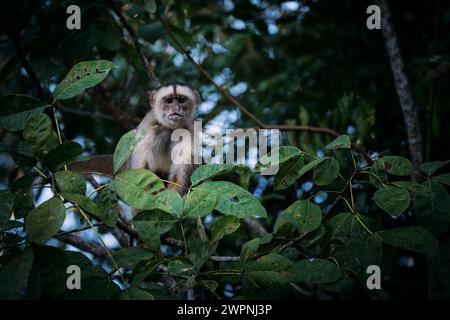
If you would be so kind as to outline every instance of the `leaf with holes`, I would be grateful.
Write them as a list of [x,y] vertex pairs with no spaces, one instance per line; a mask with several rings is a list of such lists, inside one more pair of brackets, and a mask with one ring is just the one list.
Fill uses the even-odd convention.
[[155,209],[159,209],[168,213],[169,213],[178,218],[182,218],[181,217],[183,213],[184,202],[182,197],[176,192],[172,190],[165,190],[157,194],[156,198],[158,200],[156,204]]
[[321,223],[322,215],[320,207],[311,202],[307,200],[298,200],[281,213],[291,217],[292,221],[295,221],[296,226],[299,232],[302,233],[312,231],[316,229]]
[[340,167],[338,162],[335,158],[331,157],[327,157],[314,169],[313,178],[316,185],[322,186],[327,185],[335,181],[339,174]]
[[186,197],[184,208],[184,216],[187,218],[191,218],[196,219],[205,216],[213,211],[217,203],[217,196],[212,190],[208,190],[200,188],[193,188]]
[[82,92],[86,89],[94,86],[104,80],[112,68],[116,67],[112,62],[104,60],[96,60],[94,61],[86,61],[75,64],[61,82],[57,86],[54,93],[54,100],[64,100],[75,96]]
[[326,146],[326,148],[331,150],[344,149],[349,149],[351,148],[351,144],[350,139],[348,135],[342,135],[338,137]]
[[112,182],[111,187],[124,202],[133,207],[139,209],[148,210],[154,208],[157,203],[156,197],[151,193],[157,192],[164,189],[164,184],[160,178],[151,171],[144,169],[135,169],[126,171],[116,176]]
[[409,206],[411,198],[410,196],[410,192],[404,189],[392,186],[387,186],[379,189],[375,192],[374,197],[375,203],[392,217],[396,218],[402,214]]
[[239,219],[233,216],[221,216],[215,220],[212,226],[211,233],[212,241],[218,241],[222,239],[225,235],[230,234],[236,231],[239,227],[240,226]]
[[217,203],[215,209],[220,212],[226,215],[232,215],[238,218],[242,218],[254,216],[255,217],[268,217],[265,209],[261,204],[252,194],[238,186],[230,182],[222,181],[214,181],[212,182],[208,182],[203,184],[198,187],[204,190],[208,190],[217,196]]
[[390,174],[394,175],[405,176],[412,175],[414,171],[412,163],[407,159],[403,157],[399,156],[385,156],[376,161],[376,166],[379,168],[384,170]]
[[32,210],[25,218],[25,226],[30,240],[39,244],[43,244],[58,232],[64,223],[66,210],[64,205],[60,199],[56,197],[54,197],[38,206],[38,207]]
[[0,127],[10,131],[18,131],[24,129],[27,122],[30,117],[35,116],[41,114],[48,105],[45,103],[33,97],[25,95],[19,94],[8,94],[0,99]]
[[406,227],[390,229],[377,232],[378,235],[382,238],[383,242],[389,245],[396,247],[413,251],[418,252],[431,257],[439,254],[439,245],[438,241],[430,232],[423,228],[415,226],[410,227]]

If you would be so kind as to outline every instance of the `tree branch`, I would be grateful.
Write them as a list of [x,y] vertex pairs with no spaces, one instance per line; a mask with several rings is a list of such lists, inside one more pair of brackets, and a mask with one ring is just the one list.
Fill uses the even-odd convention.
[[421,131],[418,116],[409,87],[407,77],[404,71],[404,64],[401,55],[395,30],[392,21],[391,11],[387,0],[376,0],[381,9],[381,16],[382,32],[384,37],[386,50],[389,57],[391,69],[394,77],[397,93],[405,122],[408,139],[410,155],[415,168],[417,169],[423,160],[423,151]]
[[[183,46],[178,40],[175,35],[160,14],[156,12],[156,16],[169,36],[175,44],[185,55],[198,71],[201,74],[223,95],[232,103],[244,114],[253,121],[256,125],[262,129],[278,129],[281,131],[300,131],[321,133],[336,137],[340,136],[340,134],[328,128],[312,127],[308,126],[286,125],[273,125],[264,123],[243,106],[237,99],[233,97],[225,87],[219,86],[205,69],[192,58],[190,51]],[[352,142],[352,147],[356,150],[361,153],[368,163],[373,163],[372,159],[362,147]]]
[[149,80],[155,84],[155,87],[159,87],[160,83],[158,79],[152,70],[152,67],[149,62],[147,58],[143,52],[139,44],[138,38],[135,30],[129,23],[119,8],[117,8],[113,0],[108,0],[109,5],[119,19],[125,29],[126,29],[132,40],[136,51],[144,67],[145,72]]
[[85,241],[80,237],[76,235],[72,234],[67,234],[58,237],[58,240],[76,247],[81,250],[86,251],[92,254],[97,257],[102,258],[107,258],[108,256],[107,250],[104,248],[99,244],[95,242],[87,242]]

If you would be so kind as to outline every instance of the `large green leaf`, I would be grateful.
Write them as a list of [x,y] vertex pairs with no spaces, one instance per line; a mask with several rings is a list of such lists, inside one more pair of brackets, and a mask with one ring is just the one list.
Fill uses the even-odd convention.
[[208,179],[216,177],[220,175],[228,174],[232,172],[239,172],[244,174],[250,172],[249,168],[245,166],[241,165],[227,164],[209,164],[198,167],[191,176],[192,187]]
[[136,138],[135,130],[132,130],[122,136],[116,146],[115,151],[113,157],[113,164],[114,174],[118,171],[131,156],[135,147],[138,142]]
[[326,148],[331,150],[342,149],[349,149],[351,148],[351,144],[350,139],[347,135],[342,135],[338,137],[326,146]]
[[128,268],[133,268],[140,262],[144,260],[149,260],[153,258],[154,254],[148,250],[143,248],[135,247],[130,248],[123,248],[115,252],[113,256],[117,263],[119,267]]
[[39,113],[30,117],[27,121],[23,131],[23,136],[27,145],[31,147],[33,150],[38,151],[42,150],[52,133],[52,124],[50,119],[47,115],[43,113]]
[[[303,166],[297,172],[293,171],[293,176],[289,178],[289,181],[294,181],[298,179],[311,170],[327,159],[328,158],[321,158],[323,159],[318,159],[314,160]],[[280,190],[285,189],[290,185],[285,184],[283,185],[279,185],[277,189],[275,190]],[[295,165],[295,169],[299,169],[297,165]]]
[[320,186],[327,185],[335,181],[339,174],[340,167],[338,162],[335,158],[331,157],[327,157],[314,169],[313,176],[314,183]]
[[294,267],[295,273],[295,282],[306,282],[320,284],[324,283],[328,283],[336,281],[342,277],[341,271],[339,269],[335,264],[327,260],[315,258],[316,259],[306,259],[296,262]]
[[285,162],[281,164],[278,171],[274,177],[274,182],[273,182],[275,190],[282,190],[287,188],[293,184],[297,179],[297,174],[305,165],[305,156],[298,156],[292,158]]
[[374,197],[375,203],[381,208],[394,218],[396,218],[402,214],[409,206],[411,198],[410,196],[410,192],[404,189],[392,186],[387,186],[381,188],[375,192]]
[[429,176],[433,175],[437,170],[443,167],[449,163],[450,163],[450,160],[446,160],[448,161],[435,161],[424,163],[420,165],[420,169],[424,172]]
[[83,175],[77,172],[67,171],[59,171],[54,174],[53,178],[56,189],[60,192],[65,192],[82,194],[84,195],[86,191],[86,183],[83,177]]
[[100,211],[96,203],[88,197],[84,195],[73,193],[64,192],[59,194],[66,200],[80,207],[84,210],[96,216],[100,216]]
[[433,177],[433,179],[434,179],[445,185],[450,186],[450,173],[446,173]]
[[378,235],[382,238],[383,242],[389,245],[409,250],[418,252],[428,256],[434,256],[439,254],[439,245],[438,241],[430,232],[423,228],[415,226],[406,227],[390,229],[377,232]]
[[242,218],[254,216],[257,217],[268,217],[265,209],[261,204],[251,193],[232,183],[224,181],[213,181],[202,184],[198,188],[217,194],[217,204],[215,209],[224,214],[236,216],[238,218]]
[[115,177],[111,184],[112,188],[124,202],[133,207],[139,209],[148,210],[154,208],[157,203],[157,199],[152,193],[164,189],[164,184],[160,178],[151,171],[144,169],[135,169],[123,172]]
[[54,149],[47,153],[44,158],[44,162],[52,166],[69,164],[71,162],[75,161],[78,157],[83,151],[83,147],[78,143],[74,141],[68,141],[59,145]]
[[225,235],[230,234],[237,230],[240,226],[239,219],[233,216],[221,216],[215,220],[212,226],[211,233],[212,241],[218,241],[224,237]]
[[155,208],[169,213],[178,218],[182,218],[181,217],[183,213],[184,202],[182,197],[176,192],[172,190],[165,190],[157,194],[157,199],[159,200]]
[[184,208],[184,216],[187,218],[199,218],[205,216],[213,211],[217,203],[217,196],[213,191],[200,188],[193,188],[186,197]]
[[105,79],[109,72],[115,65],[111,62],[104,60],[97,60],[93,61],[86,61],[78,63],[72,67],[61,83],[58,84],[53,95],[55,100],[62,100],[70,98],[77,95],[86,89],[96,85]]
[[133,223],[138,233],[141,240],[147,245],[149,249],[155,252],[159,252],[160,248],[160,236],[165,233],[172,229],[172,228],[178,220],[168,213],[160,210],[152,210],[150,211],[143,211],[138,213],[134,218]]
[[120,210],[120,206],[117,198],[115,193],[111,189],[109,185],[99,193],[95,200],[99,209],[99,217],[106,225],[110,227],[114,227],[118,220]]
[[241,265],[245,265],[247,262],[251,262],[255,255],[256,254],[261,242],[260,238],[255,238],[245,243],[242,247],[240,257],[240,261]]
[[259,284],[267,287],[276,286],[282,286],[294,280],[295,274],[292,269],[294,264],[288,259],[282,255],[274,254],[269,254],[259,258],[253,262],[246,264],[246,270],[245,274]]
[[40,244],[44,243],[55,235],[59,231],[63,224],[65,219],[65,206],[59,198],[55,197],[48,200],[30,212],[25,219],[25,224],[30,240]]
[[418,194],[415,204],[416,211],[416,215],[419,225],[426,228],[434,234],[439,236],[447,230],[450,224],[450,196],[445,187],[444,187],[438,182],[432,179],[425,181],[422,185],[425,190],[425,194]]
[[0,128],[4,128],[10,131],[16,131],[24,129],[26,123],[31,116],[40,114],[49,105],[33,97],[19,94],[10,94],[5,96],[0,99]]
[[[291,159],[297,158],[305,153],[296,147],[292,146],[282,146],[275,149],[260,158],[255,166],[254,170],[257,172],[260,172],[264,170],[268,170],[269,168],[283,164]],[[277,160],[276,153],[278,153],[278,158]]]
[[295,225],[300,233],[309,232],[315,230],[321,223],[322,215],[320,207],[311,202],[307,200],[298,200],[286,209],[281,213],[291,216],[293,220],[296,224]]
[[13,210],[14,202],[14,194],[9,191],[11,190],[0,190],[0,232],[5,227],[10,219]]
[[376,161],[377,167],[382,169],[393,175],[405,176],[412,175],[414,171],[412,163],[407,159],[403,157],[399,156],[385,156]]
[[34,258],[34,254],[31,248],[28,248],[20,253],[16,253],[8,262],[0,272],[0,300],[16,300],[23,297],[24,290],[27,285],[28,280],[32,267]]

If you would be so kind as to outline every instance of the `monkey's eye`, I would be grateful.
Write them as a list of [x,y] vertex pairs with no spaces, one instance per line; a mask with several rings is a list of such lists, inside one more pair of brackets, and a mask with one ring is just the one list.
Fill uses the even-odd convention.
[[167,103],[172,104],[173,103],[173,99],[172,98],[168,98],[166,101]]
[[180,103],[183,103],[187,100],[185,98],[181,97],[178,99],[179,104]]

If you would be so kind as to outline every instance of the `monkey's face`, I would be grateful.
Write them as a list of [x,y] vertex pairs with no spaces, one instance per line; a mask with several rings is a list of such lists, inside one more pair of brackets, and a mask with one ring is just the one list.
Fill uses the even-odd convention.
[[162,125],[171,128],[179,128],[190,122],[194,119],[197,101],[197,95],[192,89],[186,86],[175,85],[171,85],[162,88],[155,92],[153,99],[154,99],[153,107],[158,120]]

